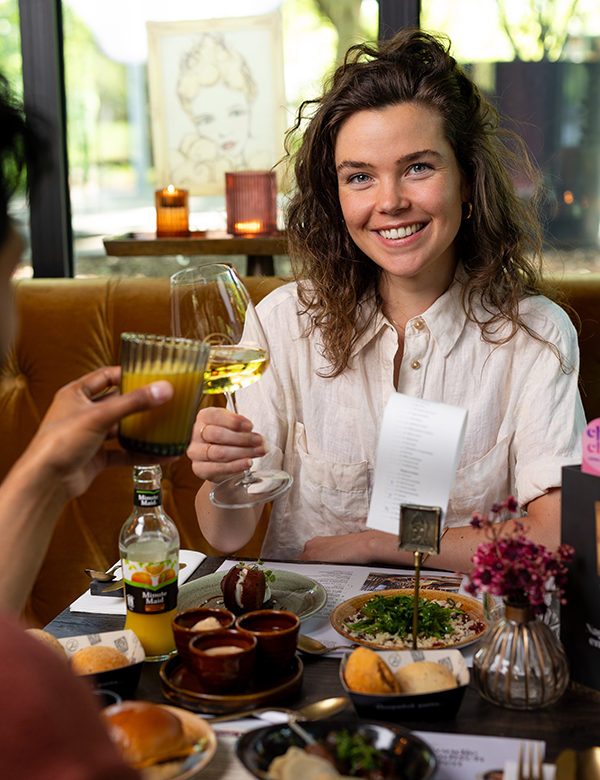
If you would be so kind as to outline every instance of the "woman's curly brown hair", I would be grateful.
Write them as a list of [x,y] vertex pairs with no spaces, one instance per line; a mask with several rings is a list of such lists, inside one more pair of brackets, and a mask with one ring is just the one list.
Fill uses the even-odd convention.
[[[353,346],[383,304],[378,291],[381,269],[353,243],[344,222],[340,205],[334,155],[337,135],[343,123],[356,112],[412,102],[437,111],[442,116],[445,135],[454,151],[460,171],[472,187],[473,217],[463,221],[456,239],[456,254],[471,279],[464,292],[464,308],[470,320],[478,323],[486,340],[504,344],[522,327],[531,332],[518,316],[518,302],[525,296],[548,292],[541,279],[542,236],[539,221],[540,174],[530,161],[522,141],[515,134],[499,127],[499,115],[448,51],[451,43],[444,37],[406,28],[389,41],[378,45],[360,44],[351,47],[322,97],[304,102],[286,139],[287,156],[294,164],[296,189],[290,201],[287,216],[288,241],[301,304],[311,316],[312,328],[320,329],[325,355],[331,365],[331,377],[347,369]],[[530,182],[532,194],[526,199],[519,197],[511,177],[513,173]],[[507,321],[511,326],[509,336],[497,337],[498,326]],[[488,313],[479,321],[475,313],[475,304],[481,301]],[[290,151],[301,133],[301,143],[296,153]]]

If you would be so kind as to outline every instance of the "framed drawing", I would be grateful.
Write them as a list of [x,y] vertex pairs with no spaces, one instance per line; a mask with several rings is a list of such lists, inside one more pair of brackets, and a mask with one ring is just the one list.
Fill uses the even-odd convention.
[[281,19],[279,12],[261,16],[176,22],[148,22],[148,73],[154,160],[158,187],[174,186],[187,189],[191,195],[215,195],[225,193],[225,171],[248,170],[268,170],[282,157],[286,118]]

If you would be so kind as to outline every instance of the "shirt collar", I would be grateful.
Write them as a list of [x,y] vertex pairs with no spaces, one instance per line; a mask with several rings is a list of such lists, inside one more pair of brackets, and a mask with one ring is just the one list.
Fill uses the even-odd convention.
[[[462,332],[467,319],[463,304],[463,297],[464,285],[469,279],[460,264],[456,272],[454,280],[446,292],[436,300],[428,310],[410,321],[421,319],[425,322],[435,341],[438,345],[444,357],[448,356]],[[352,356],[358,355],[385,327],[393,327],[390,322],[382,312],[377,312],[370,325],[362,334],[356,342],[352,350]],[[363,302],[363,317],[367,318],[372,312],[375,304],[373,298]]]
[[467,319],[463,304],[464,281],[461,267],[457,273],[453,282],[447,291],[435,301],[429,309],[421,315],[420,319],[424,320],[443,356],[447,357],[456,343],[464,328]]

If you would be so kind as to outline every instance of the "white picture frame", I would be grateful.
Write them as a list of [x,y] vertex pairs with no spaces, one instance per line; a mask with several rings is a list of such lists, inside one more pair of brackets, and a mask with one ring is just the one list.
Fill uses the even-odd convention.
[[284,80],[281,14],[275,13],[260,16],[171,22],[147,22],[148,51],[148,76],[153,147],[157,187],[164,188],[171,184],[180,189],[187,189],[191,195],[222,195],[225,190],[225,172],[237,170],[268,170],[282,158],[286,123],[286,108]]

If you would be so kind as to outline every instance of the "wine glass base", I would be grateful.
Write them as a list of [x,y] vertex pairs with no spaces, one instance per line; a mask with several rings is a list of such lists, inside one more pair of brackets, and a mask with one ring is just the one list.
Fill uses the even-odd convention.
[[256,472],[251,472],[251,481],[248,481],[245,474],[237,475],[218,484],[209,495],[213,504],[223,508],[240,508],[249,507],[274,500],[285,493],[291,487],[293,479],[290,475],[283,471],[273,469]]

